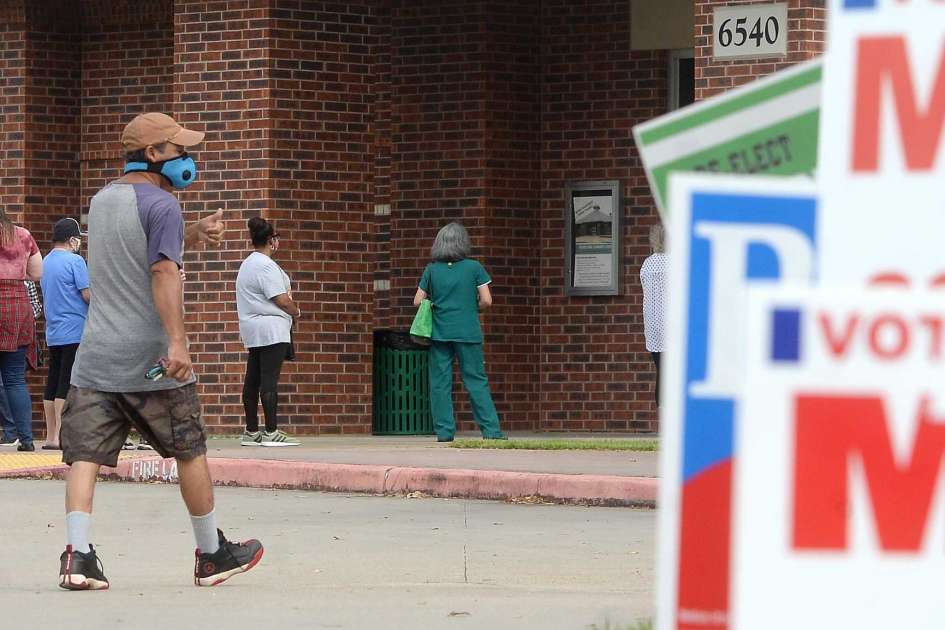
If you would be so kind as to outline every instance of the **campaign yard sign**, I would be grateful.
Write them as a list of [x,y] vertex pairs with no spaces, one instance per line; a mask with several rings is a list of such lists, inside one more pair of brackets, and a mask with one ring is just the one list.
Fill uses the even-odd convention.
[[941,294],[867,290],[781,289],[751,292],[747,330],[746,384],[740,404],[736,447],[731,624],[732,630],[836,630],[840,628],[938,630],[945,627],[941,588],[945,580],[945,485],[941,482],[945,444],[945,302]]
[[830,0],[829,11],[828,51],[824,58],[823,101],[820,134],[818,178],[822,185],[822,232],[826,246],[822,257],[821,278],[825,283],[850,282],[857,284],[895,280],[920,288],[940,281],[943,268],[941,230],[927,227],[940,224],[945,204],[945,71],[945,2],[930,0]]
[[669,174],[676,172],[715,172],[745,174],[812,175],[816,166],[822,66],[819,59],[788,69],[636,126],[633,132],[656,203],[664,219],[671,210],[666,207]]
[[[945,547],[945,520],[937,475],[945,446],[945,404],[916,390],[942,381],[939,368],[905,353],[921,331],[893,301],[889,319],[864,301],[865,333],[857,319],[833,320],[823,341],[835,354],[834,370],[822,369],[808,384],[824,386],[828,398],[759,398],[749,410],[744,399],[760,386],[756,362],[745,369],[746,342],[771,344],[769,360],[801,362],[808,342],[803,313],[778,313],[778,331],[797,330],[798,344],[745,329],[745,288],[764,281],[856,286],[884,285],[919,290],[945,285],[945,265],[940,254],[945,225],[945,161],[941,157],[945,132],[945,2],[938,0],[831,0],[818,147],[817,187],[752,177],[730,180],[670,178],[671,344],[666,360],[659,598],[658,630],[830,628],[943,628],[945,623],[929,588],[945,577],[926,556]],[[765,529],[779,506],[757,501],[764,489],[738,486],[733,514],[732,476],[777,462],[771,442],[762,463],[754,450],[761,424],[743,434],[744,424],[795,418],[800,408],[809,427],[832,427],[829,434],[779,432],[781,453],[803,436],[809,456],[782,478],[767,477],[767,490],[794,519],[770,535]],[[857,380],[843,381],[840,358],[861,366],[854,341],[865,336],[866,347],[901,371],[872,369],[862,385],[888,385],[863,403]],[[919,313],[933,349],[945,335],[923,301]],[[844,397],[829,384],[849,385],[854,397],[836,405],[825,399]],[[824,437],[846,443],[843,457],[817,443]],[[828,419],[856,415],[862,426],[850,421],[835,431]],[[911,304],[904,293],[896,295],[901,305]],[[914,376],[911,390],[900,384]]]
[[727,628],[729,593],[729,544],[733,435],[742,382],[741,363],[744,352],[744,322],[746,291],[753,283],[812,282],[817,265],[818,239],[816,232],[818,205],[812,182],[794,179],[677,174],[672,177],[670,193],[673,213],[670,223],[670,345],[664,357],[661,463],[658,628],[664,630],[716,629]]

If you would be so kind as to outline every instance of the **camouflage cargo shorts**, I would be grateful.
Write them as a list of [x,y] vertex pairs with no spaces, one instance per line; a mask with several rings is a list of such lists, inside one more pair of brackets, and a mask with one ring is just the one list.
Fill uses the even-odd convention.
[[134,393],[112,393],[71,386],[62,413],[62,424],[60,437],[64,462],[69,465],[80,460],[114,467],[117,463],[118,456],[132,426],[149,442],[162,457],[171,457],[188,460],[206,453],[206,436],[195,383],[174,389]]

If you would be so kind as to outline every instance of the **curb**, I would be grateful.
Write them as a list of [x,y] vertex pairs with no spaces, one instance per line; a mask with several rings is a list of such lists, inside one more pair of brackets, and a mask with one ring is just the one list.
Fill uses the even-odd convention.
[[[656,507],[658,478],[591,475],[577,475],[458,469],[421,468],[268,460],[209,458],[208,463],[215,484],[223,486],[294,489],[379,494],[408,494],[416,492],[435,497],[498,500],[537,498],[558,502],[627,507]],[[178,482],[176,460],[152,457],[119,461],[117,468],[102,467],[101,475],[106,479],[135,482]],[[67,469],[65,464],[41,469],[16,470],[0,474],[0,478],[48,476],[62,479]]]

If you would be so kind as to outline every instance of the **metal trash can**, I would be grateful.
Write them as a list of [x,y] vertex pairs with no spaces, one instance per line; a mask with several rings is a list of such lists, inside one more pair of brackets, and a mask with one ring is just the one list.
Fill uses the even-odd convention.
[[373,435],[434,435],[430,404],[428,370],[428,348],[411,341],[409,332],[383,329],[374,331],[373,346],[373,410],[372,431]]

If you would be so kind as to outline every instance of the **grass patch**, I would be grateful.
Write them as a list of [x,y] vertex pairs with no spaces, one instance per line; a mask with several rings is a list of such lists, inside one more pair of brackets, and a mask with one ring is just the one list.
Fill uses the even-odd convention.
[[526,439],[494,440],[472,439],[461,438],[450,443],[451,448],[470,449],[505,449],[528,450],[585,450],[653,452],[658,450],[658,441],[653,439],[619,439],[603,438],[569,439],[562,438],[556,439]]

